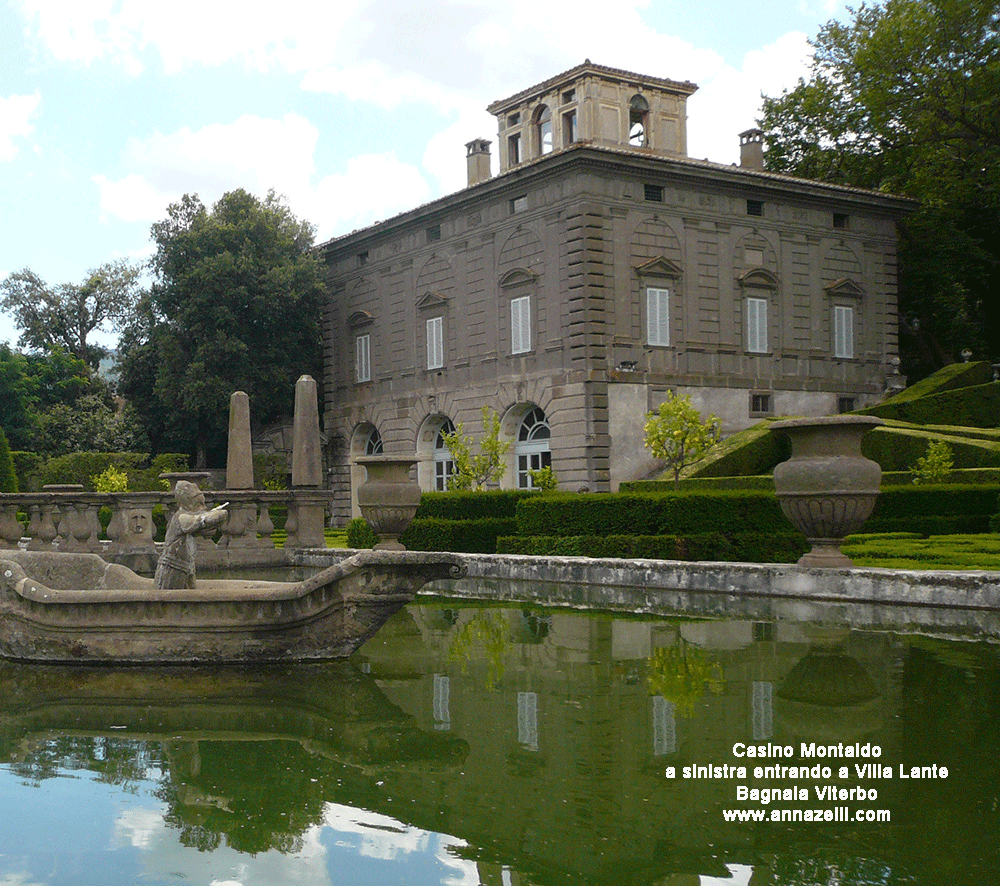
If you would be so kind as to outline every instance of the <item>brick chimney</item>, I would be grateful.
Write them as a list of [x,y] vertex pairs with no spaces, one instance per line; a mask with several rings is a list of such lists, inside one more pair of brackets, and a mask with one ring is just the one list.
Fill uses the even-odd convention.
[[763,132],[759,129],[753,128],[740,133],[740,166],[744,168],[763,171],[764,167],[763,154]]
[[467,152],[468,186],[476,185],[491,178],[490,151],[491,140],[481,139],[475,139],[466,144]]

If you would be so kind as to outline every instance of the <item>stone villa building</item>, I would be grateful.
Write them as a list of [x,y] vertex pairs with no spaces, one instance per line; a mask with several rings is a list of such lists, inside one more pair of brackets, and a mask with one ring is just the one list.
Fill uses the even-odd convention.
[[484,404],[502,416],[502,435],[512,443],[503,487],[530,485],[529,469],[551,464],[564,490],[608,491],[657,467],[642,444],[642,421],[670,389],[689,396],[700,411],[718,414],[728,434],[771,415],[820,415],[853,409],[881,397],[896,353],[896,219],[912,205],[901,198],[764,172],[761,132],[741,133],[741,165],[732,167],[686,156],[686,102],[697,86],[605,67],[588,62],[489,106],[499,123],[499,176],[490,176],[490,142],[479,138],[467,144],[468,188],[317,247],[326,267],[329,295],[325,319],[325,431],[331,443],[332,484],[342,519],[364,473],[353,460],[367,453],[417,454],[422,488],[442,488],[451,467],[441,435],[458,423],[478,438]]

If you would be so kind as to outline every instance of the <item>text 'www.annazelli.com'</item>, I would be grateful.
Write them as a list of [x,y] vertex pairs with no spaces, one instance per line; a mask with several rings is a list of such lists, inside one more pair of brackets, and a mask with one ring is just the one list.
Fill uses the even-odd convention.
[[790,809],[786,808],[758,809],[723,809],[722,813],[724,821],[747,822],[890,822],[890,811],[885,809],[858,809],[852,812],[848,807],[839,806],[832,808]]

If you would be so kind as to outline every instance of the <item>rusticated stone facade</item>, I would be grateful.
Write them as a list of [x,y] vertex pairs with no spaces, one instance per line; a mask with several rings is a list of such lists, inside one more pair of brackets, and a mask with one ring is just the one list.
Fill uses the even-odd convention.
[[[642,444],[642,420],[669,388],[690,396],[699,410],[716,413],[729,433],[770,415],[824,415],[879,399],[896,352],[896,219],[911,206],[905,199],[766,173],[752,165],[728,166],[685,158],[684,102],[695,87],[586,64],[493,106],[505,139],[513,112],[537,120],[531,107],[567,97],[579,101],[577,129],[550,132],[522,123],[521,155],[514,164],[504,141],[500,176],[481,181],[483,140],[469,143],[471,184],[467,189],[318,247],[327,272],[325,418],[339,518],[349,517],[363,473],[354,460],[363,454],[418,454],[420,485],[431,490],[448,474],[438,432],[459,423],[478,437],[483,405],[498,411],[511,446],[503,486],[530,485],[528,469],[551,464],[563,489],[609,490],[656,468]],[[621,102],[618,144],[606,129],[586,139],[590,117],[614,95]],[[625,127],[639,96],[650,110],[642,133]],[[562,120],[571,110],[570,100],[554,109]]]

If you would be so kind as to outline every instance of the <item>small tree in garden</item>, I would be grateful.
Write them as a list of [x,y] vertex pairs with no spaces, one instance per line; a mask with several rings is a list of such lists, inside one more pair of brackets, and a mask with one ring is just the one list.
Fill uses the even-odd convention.
[[484,435],[479,446],[480,454],[472,455],[473,438],[465,435],[463,423],[457,423],[454,432],[444,435],[444,442],[450,453],[454,464],[454,470],[449,479],[449,490],[479,490],[491,482],[500,482],[506,469],[503,459],[510,447],[510,442],[500,441],[500,419],[497,413],[485,405],[482,409]]
[[699,412],[692,405],[689,397],[677,395],[673,392],[667,392],[667,398],[660,406],[658,412],[647,413],[644,429],[644,444],[651,452],[654,457],[665,461],[673,474],[675,489],[679,484],[679,477],[682,469],[701,460],[718,441],[721,433],[719,419],[713,415],[704,420]]
[[917,459],[913,466],[913,484],[925,484],[946,482],[953,468],[953,457],[951,447],[943,440],[935,441],[931,440],[928,444],[925,454]]

